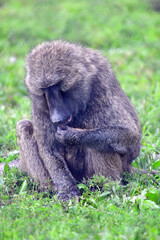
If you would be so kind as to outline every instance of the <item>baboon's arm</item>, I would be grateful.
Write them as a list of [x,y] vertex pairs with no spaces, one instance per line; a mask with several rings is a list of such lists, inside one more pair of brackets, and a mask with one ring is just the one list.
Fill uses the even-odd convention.
[[139,141],[140,137],[139,137],[138,133],[133,132],[126,128],[121,127],[109,126],[109,127],[101,129],[86,130],[76,129],[68,127],[65,129],[58,129],[56,136],[57,140],[65,144],[79,145],[97,149],[99,151],[112,152],[116,152],[120,154],[126,154],[130,148],[131,149],[135,150],[135,145],[140,142]]
[[40,112],[36,111],[33,107],[32,112],[32,119],[34,131],[34,135],[37,142],[39,154],[41,158],[44,163],[45,167],[48,171],[51,178],[54,184],[54,188],[62,197],[59,198],[65,199],[68,196],[75,197],[73,196],[79,195],[79,191],[76,185],[76,181],[70,172],[63,157],[63,149],[61,146],[59,149],[55,146],[61,144],[55,144],[55,138],[54,140],[55,130],[47,114]]

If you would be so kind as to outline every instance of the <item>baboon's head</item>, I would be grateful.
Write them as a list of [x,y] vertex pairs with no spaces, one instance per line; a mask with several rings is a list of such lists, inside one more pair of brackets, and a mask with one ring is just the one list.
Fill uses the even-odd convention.
[[[47,103],[50,115],[51,121],[54,123],[66,123],[70,122],[73,117],[78,114],[85,110],[88,102],[90,98],[92,89],[92,79],[96,73],[96,68],[92,62],[93,62],[92,58],[94,58],[90,49],[88,54],[87,52],[88,50],[80,46],[65,42],[61,41],[54,41],[41,44],[31,51],[27,58],[26,65],[26,77],[25,82],[28,89],[31,94],[39,96],[45,96]],[[93,53],[94,56],[94,50]]]
[[77,93],[75,88],[75,90],[73,89],[66,91],[65,92],[61,90],[61,85],[59,84],[55,84],[57,85],[54,85],[44,89],[44,95],[46,99],[49,111],[50,118],[53,123],[62,125],[66,125],[70,122],[71,122],[73,118],[82,112],[85,111],[86,106],[86,102],[83,98],[77,97]]

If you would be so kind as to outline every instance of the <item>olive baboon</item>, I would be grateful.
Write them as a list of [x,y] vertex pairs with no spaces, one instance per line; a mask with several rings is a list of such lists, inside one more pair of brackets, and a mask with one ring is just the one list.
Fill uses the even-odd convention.
[[26,74],[25,83],[27,87],[31,101],[32,111],[32,122],[28,120],[21,120],[17,125],[18,142],[20,149],[20,163],[21,169],[27,172],[30,176],[38,180],[43,188],[47,182],[49,177],[55,189],[61,199],[66,199],[80,194],[75,181],[80,181],[84,178],[89,178],[95,175],[101,175],[115,179],[120,179],[122,172],[131,172],[131,163],[138,155],[140,150],[141,130],[140,124],[136,113],[130,101],[121,88],[107,60],[97,51],[74,44],[62,41],[54,41],[41,44],[31,51],[26,60]]

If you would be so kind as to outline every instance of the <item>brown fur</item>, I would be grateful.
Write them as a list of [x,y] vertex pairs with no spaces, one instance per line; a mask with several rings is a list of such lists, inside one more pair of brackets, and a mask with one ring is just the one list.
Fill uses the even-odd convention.
[[[137,115],[130,101],[119,85],[108,61],[97,51],[63,41],[54,41],[39,45],[33,49],[27,58],[26,65],[26,77],[25,82],[29,92],[32,106],[32,123],[28,120],[20,121],[17,126],[18,140],[20,148],[20,154],[21,168],[40,182],[43,187],[47,178],[51,178],[54,186],[60,197],[65,199],[69,196],[73,197],[80,194],[76,184],[76,180],[80,181],[84,178],[88,178],[94,175],[103,175],[106,177],[111,177],[115,180],[120,179],[122,172],[131,172],[131,162],[138,156],[140,149],[141,129]],[[69,97],[73,97],[73,103],[84,106],[83,111],[74,116],[72,121],[65,129],[57,128],[51,121],[49,115],[49,111],[43,89],[56,85],[58,83],[62,92],[69,93]]]

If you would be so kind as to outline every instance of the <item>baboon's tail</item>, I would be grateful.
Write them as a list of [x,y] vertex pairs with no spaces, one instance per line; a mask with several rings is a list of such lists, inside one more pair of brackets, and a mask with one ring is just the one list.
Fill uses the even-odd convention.
[[150,170],[152,171],[141,169],[139,169],[132,167],[131,171],[132,173],[142,175],[143,174],[156,175],[160,175],[160,171],[156,170]]

